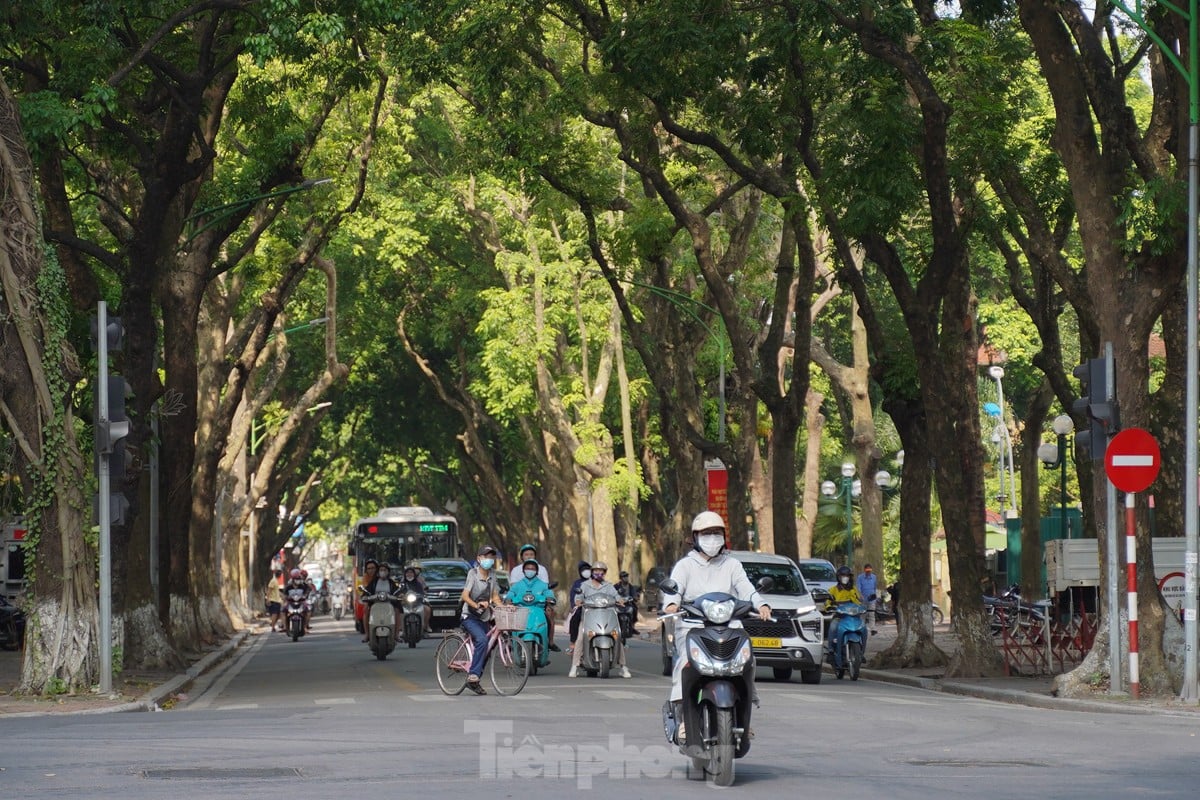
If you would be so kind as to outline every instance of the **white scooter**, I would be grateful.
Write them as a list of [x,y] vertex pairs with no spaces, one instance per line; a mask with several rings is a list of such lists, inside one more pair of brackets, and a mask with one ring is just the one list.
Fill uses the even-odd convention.
[[340,621],[344,613],[345,599],[345,592],[340,590],[335,590],[332,595],[332,614],[335,620]]
[[397,642],[395,624],[395,610],[393,604],[397,597],[383,590],[370,595],[363,587],[359,587],[362,594],[362,602],[368,606],[366,631],[368,647],[378,660],[383,660],[395,649]]
[[616,659],[616,649],[620,635],[620,626],[617,610],[618,602],[606,596],[594,596],[584,601],[577,645],[583,648],[580,664],[590,677],[608,678],[612,667]]

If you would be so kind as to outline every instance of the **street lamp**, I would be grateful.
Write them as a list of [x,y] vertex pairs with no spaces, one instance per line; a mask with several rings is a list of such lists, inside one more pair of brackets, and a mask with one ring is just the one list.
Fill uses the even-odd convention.
[[247,206],[262,200],[273,199],[309,189],[319,185],[331,183],[334,179],[327,177],[308,179],[294,186],[284,188],[267,193],[251,196],[210,208],[198,211],[185,218],[185,223],[191,223],[210,215],[214,215],[203,226],[189,234],[184,241],[185,245],[202,233],[228,218]]
[[1057,436],[1057,443],[1044,443],[1039,446],[1037,454],[1046,469],[1060,468],[1060,538],[1065,539],[1069,538],[1066,519],[1066,485],[1067,481],[1066,468],[1066,459],[1069,436],[1074,430],[1073,420],[1069,415],[1063,414],[1055,418],[1052,424],[1052,428]]
[[844,462],[841,467],[841,475],[840,486],[832,480],[824,481],[821,485],[821,493],[831,499],[845,500],[846,536],[846,566],[852,568],[853,552],[853,522],[852,501],[861,495],[861,481],[854,478],[856,468],[853,462]]
[[996,364],[988,369],[989,376],[995,380],[998,394],[998,419],[997,432],[1002,437],[1003,445],[1001,452],[1001,482],[1002,488],[1004,483],[1003,464],[1006,455],[1008,478],[1012,508],[1010,513],[1006,504],[1002,510],[1009,516],[1017,516],[1017,498],[1011,438],[1004,416],[1004,399],[1002,381],[1004,374],[1004,369]]

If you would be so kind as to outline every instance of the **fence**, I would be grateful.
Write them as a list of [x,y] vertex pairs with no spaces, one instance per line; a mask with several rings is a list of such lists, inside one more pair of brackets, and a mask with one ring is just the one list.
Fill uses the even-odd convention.
[[1064,673],[1081,663],[1092,647],[1098,629],[1096,614],[1076,614],[1066,621],[1051,620],[1050,616],[1044,617],[1040,626],[1006,626],[1001,629],[996,641],[1004,662],[1006,675],[1051,675]]

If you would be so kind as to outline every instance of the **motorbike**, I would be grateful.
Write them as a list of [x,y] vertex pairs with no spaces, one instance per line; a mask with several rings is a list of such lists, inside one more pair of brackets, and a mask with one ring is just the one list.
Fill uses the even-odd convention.
[[632,638],[637,638],[637,633],[635,623],[635,618],[640,590],[636,587],[632,587],[631,592],[621,597],[626,601],[624,605],[618,607],[618,617],[620,630],[623,644],[627,642]]
[[1048,612],[1048,601],[1033,603],[1024,602],[1020,594],[1020,585],[1013,584],[997,596],[983,595],[982,599],[993,637],[1007,636],[1018,641],[1033,641],[1040,638]]
[[378,660],[384,660],[395,648],[397,643],[394,606],[392,602],[398,602],[397,596],[385,590],[369,593],[365,587],[359,587],[362,594],[362,602],[367,605],[366,618],[366,629],[369,648]]
[[288,588],[286,592],[286,601],[285,606],[287,625],[287,631],[293,641],[297,641],[305,632],[305,613],[308,609],[305,589],[299,588]]
[[332,596],[332,614],[335,620],[340,621],[344,613],[345,601],[345,592],[341,591],[335,591]]
[[[682,604],[681,610],[664,618],[680,618],[676,629],[678,658],[684,659],[682,670],[682,701],[674,705],[669,700],[663,707],[664,732],[668,741],[679,746],[680,752],[692,760],[688,775],[694,779],[706,779],[718,786],[730,786],[734,779],[734,760],[746,756],[751,746],[750,726],[755,665],[750,637],[742,627],[731,627],[730,623],[755,613],[754,605],[725,593],[713,592]],[[673,582],[663,582],[663,591],[671,595],[678,591]]]
[[23,645],[25,629],[25,617],[22,611],[5,597],[0,596],[0,648],[8,650],[19,650]]
[[548,636],[548,609],[556,605],[556,598],[551,590],[558,584],[550,584],[547,591],[543,592],[540,596],[528,591],[514,601],[515,605],[529,609],[524,630],[517,633],[517,637],[527,641],[532,658],[530,673],[536,675],[538,670],[550,664],[550,654]]
[[414,648],[423,636],[424,628],[424,594],[415,589],[402,588],[401,609],[403,613],[403,638],[410,648]]
[[829,661],[834,668],[836,677],[841,680],[848,670],[852,681],[858,680],[864,656],[867,635],[864,617],[866,607],[857,603],[843,602],[836,605],[833,611],[834,617],[839,621],[835,641],[830,642]]
[[617,638],[620,634],[620,625],[617,610],[618,602],[609,597],[595,596],[584,601],[577,645],[583,648],[580,665],[590,677],[608,678],[616,655]]

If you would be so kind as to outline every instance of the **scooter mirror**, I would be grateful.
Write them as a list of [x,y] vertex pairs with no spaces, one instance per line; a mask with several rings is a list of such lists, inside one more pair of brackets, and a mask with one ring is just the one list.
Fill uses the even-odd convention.
[[774,587],[774,580],[769,576],[762,576],[757,583],[757,587],[760,591],[769,593]]
[[659,584],[659,591],[665,594],[677,594],[679,589],[678,584],[673,580],[669,578],[662,580]]

